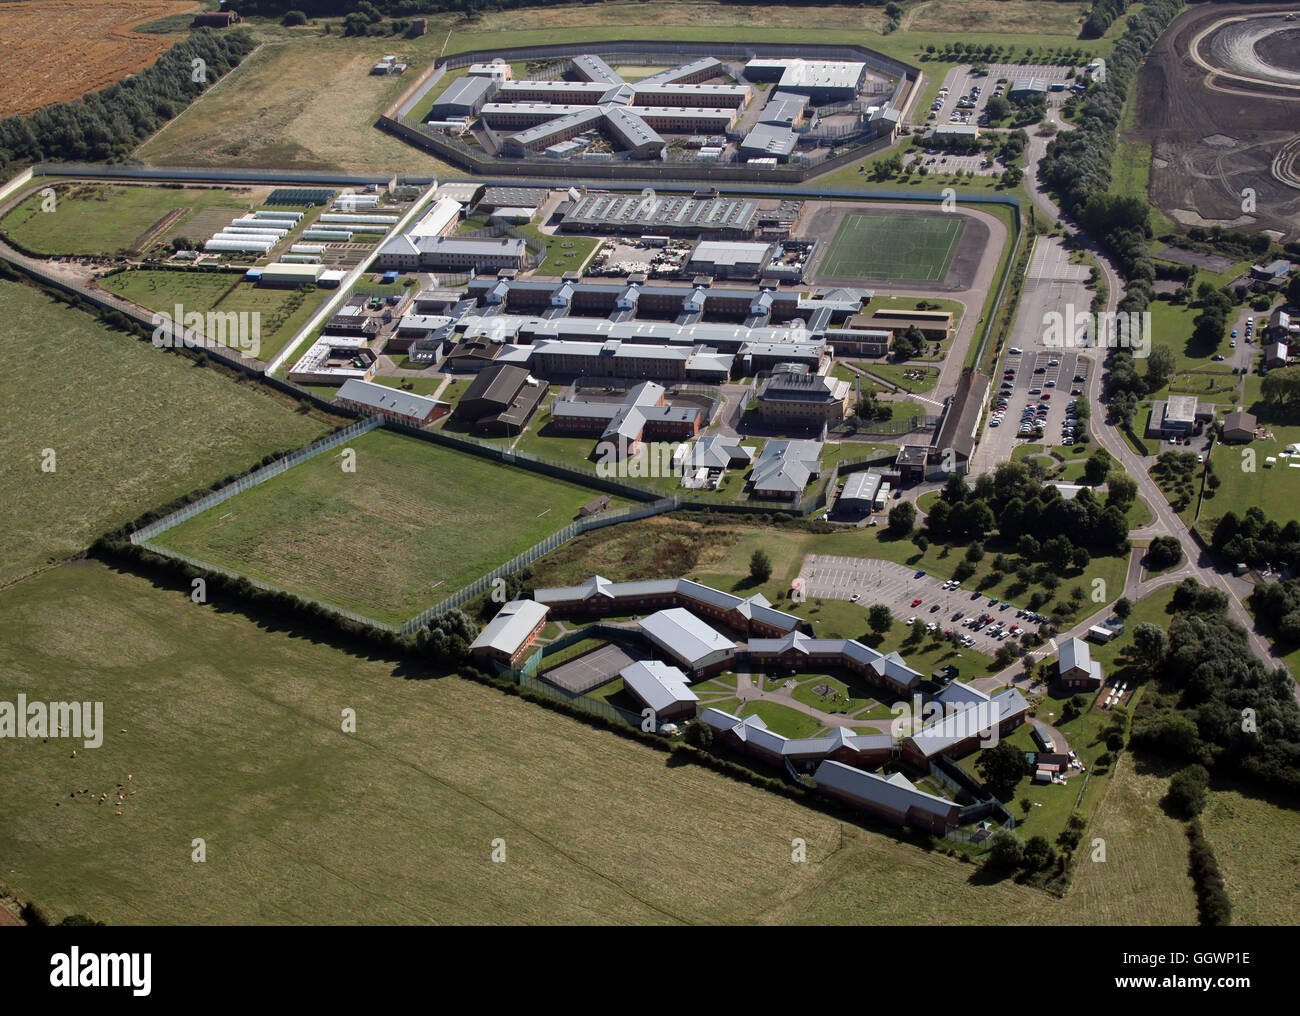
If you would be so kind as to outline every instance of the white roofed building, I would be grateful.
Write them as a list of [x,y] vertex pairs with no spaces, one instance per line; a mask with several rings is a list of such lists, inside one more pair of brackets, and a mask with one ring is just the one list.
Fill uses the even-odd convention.
[[728,667],[734,658],[736,646],[733,640],[717,631],[688,611],[682,608],[672,608],[659,611],[641,620],[638,626],[647,639],[689,673],[698,678],[716,673]]
[[625,690],[644,707],[652,710],[656,721],[675,719],[695,715],[698,696],[689,688],[687,676],[678,668],[653,660],[636,662],[620,671]]
[[483,663],[495,663],[508,668],[516,667],[523,659],[528,649],[546,624],[549,608],[532,600],[520,599],[507,602],[492,621],[488,623],[469,647],[471,659]]

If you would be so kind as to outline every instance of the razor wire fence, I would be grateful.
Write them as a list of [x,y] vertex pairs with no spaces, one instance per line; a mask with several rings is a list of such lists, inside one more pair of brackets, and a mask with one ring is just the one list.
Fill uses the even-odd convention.
[[611,721],[625,724],[640,729],[642,725],[642,716],[600,699],[596,699],[583,694],[567,693],[561,689],[539,678],[519,672],[518,677],[519,686],[530,691],[570,705],[587,713]]
[[238,478],[229,484],[194,501],[161,518],[142,526],[131,534],[130,543],[142,545],[155,536],[221,504],[238,494],[253,488],[287,470],[381,426],[384,421],[371,417],[351,425]]
[[674,510],[681,504],[681,498],[675,496],[637,507],[631,507],[578,520],[545,538],[513,558],[451,594],[438,603],[405,622],[399,629],[399,634],[410,635],[437,617],[476,599],[493,587],[495,582],[525,567],[580,535],[589,531],[624,522],[634,521]]

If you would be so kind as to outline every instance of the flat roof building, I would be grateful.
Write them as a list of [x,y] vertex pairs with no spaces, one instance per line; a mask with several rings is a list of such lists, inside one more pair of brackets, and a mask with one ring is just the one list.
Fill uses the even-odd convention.
[[819,104],[848,100],[857,96],[866,74],[866,64],[861,62],[812,60],[801,58],[756,58],[746,63],[745,76],[752,81],[776,81],[778,90],[806,95],[810,101]]
[[759,122],[748,132],[739,147],[740,154],[749,160],[763,158],[774,158],[779,162],[787,162],[797,147],[798,137],[790,127],[786,126]]
[[686,266],[687,272],[725,278],[758,278],[772,255],[773,245],[765,242],[755,242],[708,240],[701,239],[697,242],[688,259]]
[[647,233],[672,236],[691,235],[708,235],[739,238],[752,235],[758,210],[758,199],[746,197],[717,197],[699,198],[684,194],[658,193],[649,196],[638,193],[589,191],[579,196],[564,216],[560,229],[567,231],[633,234],[639,236]]

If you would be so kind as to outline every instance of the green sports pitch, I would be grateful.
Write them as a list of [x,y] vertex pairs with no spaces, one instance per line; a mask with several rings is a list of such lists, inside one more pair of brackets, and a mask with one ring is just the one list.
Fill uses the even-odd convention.
[[844,216],[819,271],[824,278],[878,280],[908,282],[940,282],[945,278],[965,226],[965,219],[957,215],[920,215],[856,213]]

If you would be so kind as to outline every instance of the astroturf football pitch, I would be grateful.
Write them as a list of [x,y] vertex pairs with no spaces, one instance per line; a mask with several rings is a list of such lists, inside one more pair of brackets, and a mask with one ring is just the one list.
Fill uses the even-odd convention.
[[819,272],[827,278],[850,278],[910,282],[941,282],[946,276],[966,222],[959,215],[849,214],[842,220]]

